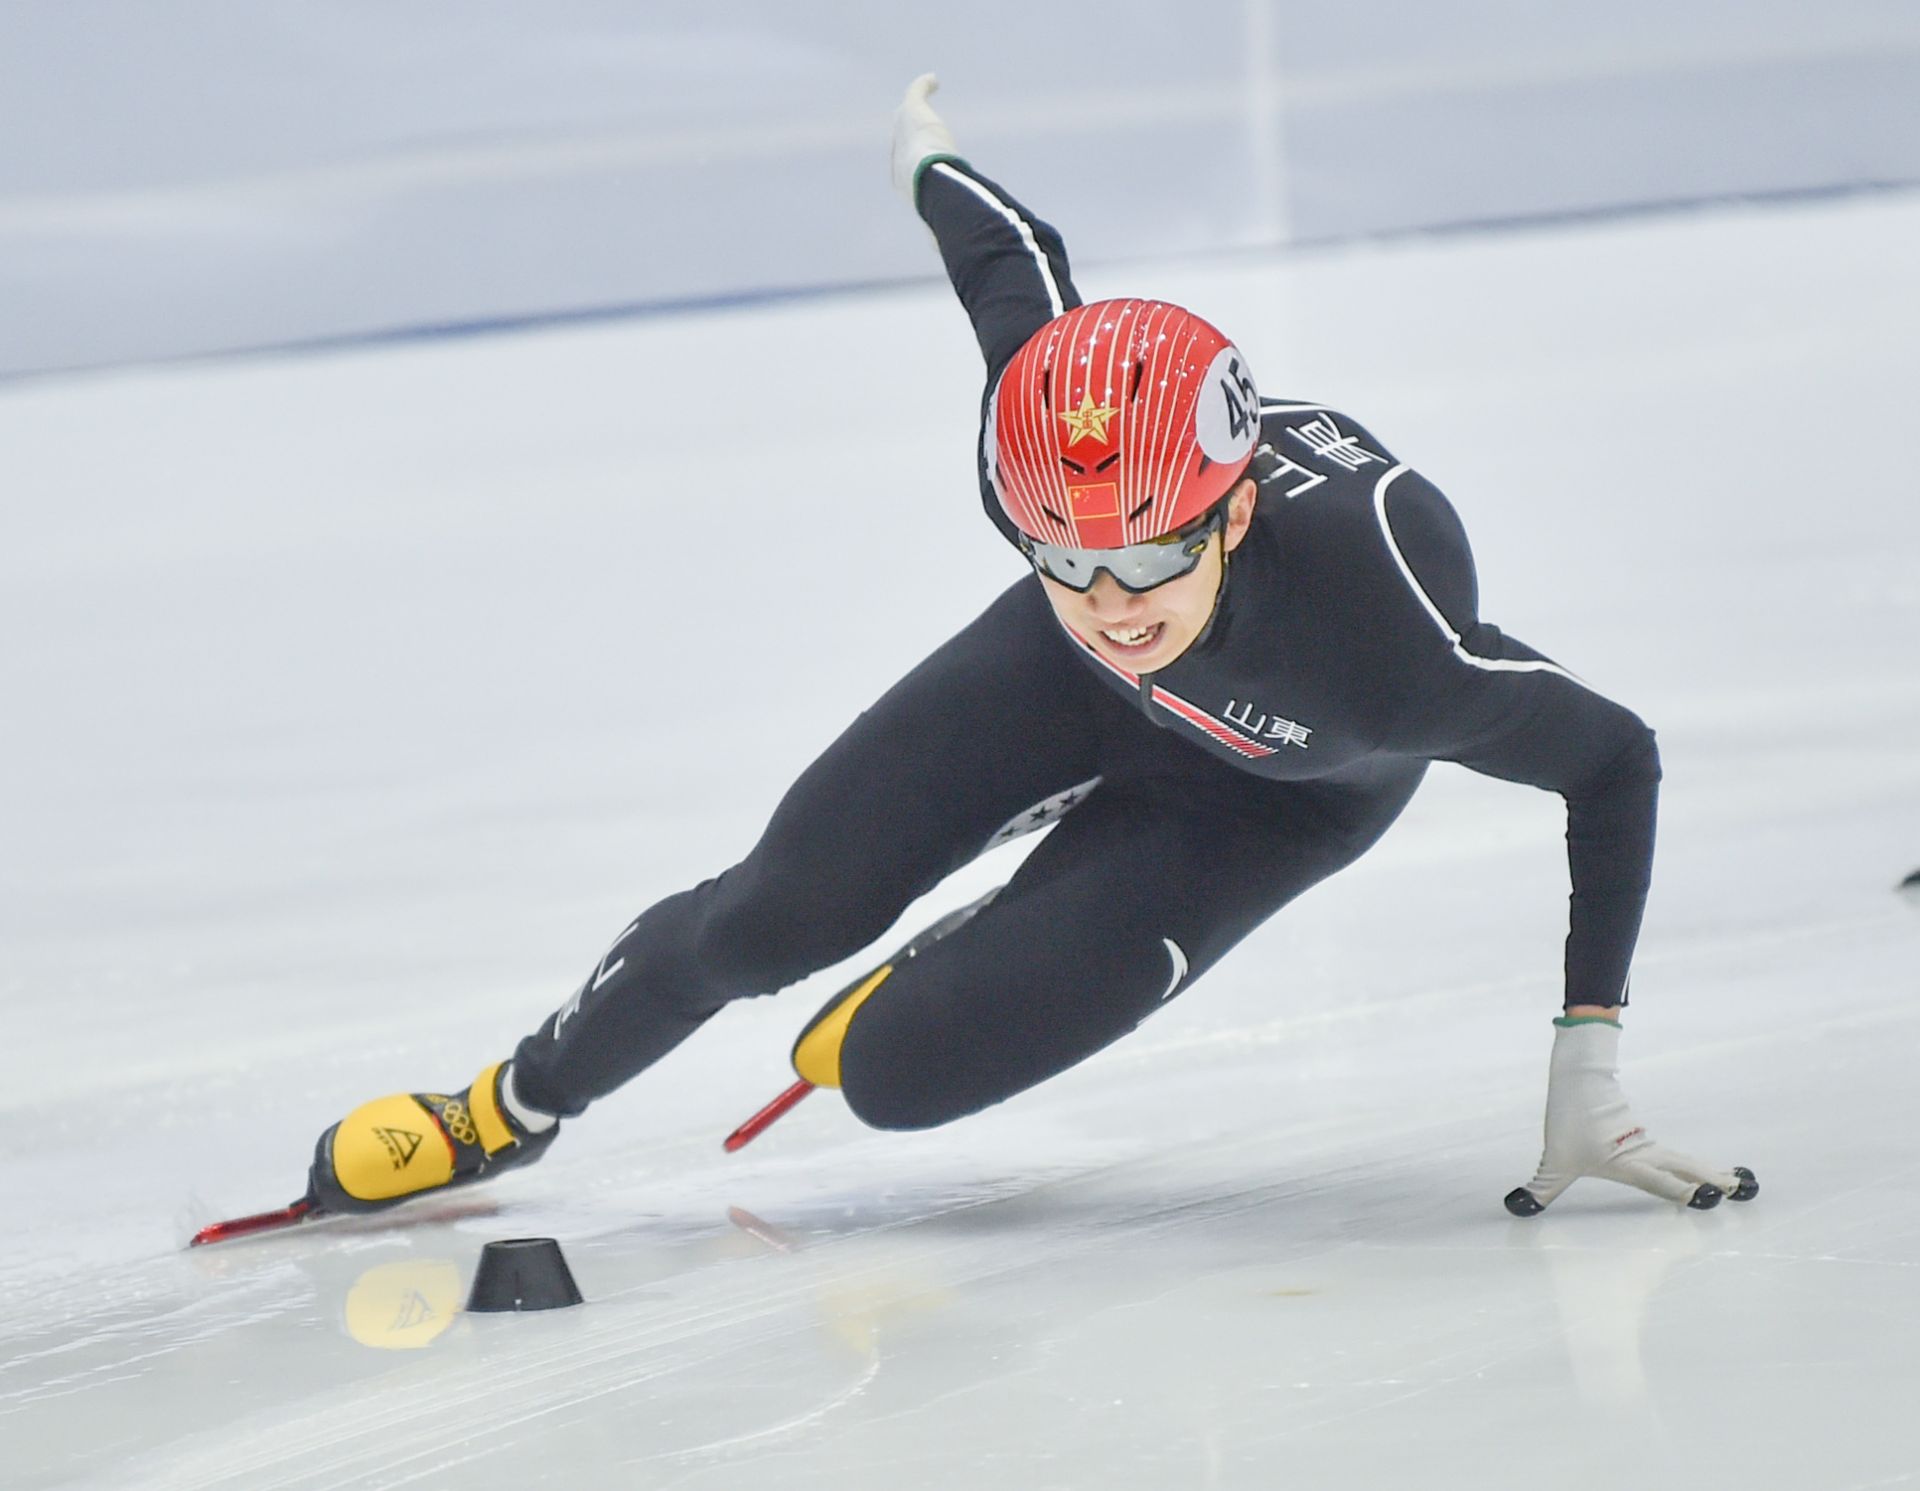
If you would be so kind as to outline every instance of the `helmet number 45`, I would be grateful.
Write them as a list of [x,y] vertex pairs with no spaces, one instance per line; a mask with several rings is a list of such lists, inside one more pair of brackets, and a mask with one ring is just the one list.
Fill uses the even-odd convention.
[[1236,439],[1243,438],[1256,419],[1257,397],[1253,382],[1246,374],[1236,357],[1229,362],[1226,375],[1221,378],[1221,387],[1226,401],[1231,435]]
[[1224,464],[1243,459],[1250,454],[1258,436],[1260,412],[1256,386],[1246,362],[1237,349],[1230,345],[1219,349],[1207,371],[1207,383],[1216,388],[1220,397],[1203,396],[1196,406],[1196,432],[1201,449],[1213,460]]

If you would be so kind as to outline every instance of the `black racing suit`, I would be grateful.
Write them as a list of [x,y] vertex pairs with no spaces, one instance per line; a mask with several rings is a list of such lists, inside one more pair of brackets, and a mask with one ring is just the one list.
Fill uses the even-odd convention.
[[[915,898],[1025,822],[1058,822],[984,911],[896,971],[851,1022],[841,1054],[844,1095],[858,1116],[879,1127],[927,1127],[988,1106],[1068,1068],[1128,1032],[1282,905],[1363,853],[1397,817],[1434,759],[1555,791],[1566,799],[1572,892],[1565,969],[1566,1004],[1620,1005],[1649,881],[1659,766],[1652,733],[1637,717],[1478,617],[1474,567],[1464,531],[1445,497],[1348,415],[1314,403],[1265,401],[1254,470],[1260,493],[1251,529],[1231,557],[1219,606],[1204,637],[1164,670],[1138,677],[1106,662],[1058,622],[1030,573],[868,709],[791,787],[752,853],[722,875],[652,906],[628,927],[576,995],[517,1048],[516,1088],[528,1102],[571,1115],[653,1063],[731,999],[774,991],[873,944]],[[987,359],[987,388],[1030,334],[1077,299],[1060,236],[960,161],[924,169],[916,196]],[[983,471],[988,516],[1014,538]]]

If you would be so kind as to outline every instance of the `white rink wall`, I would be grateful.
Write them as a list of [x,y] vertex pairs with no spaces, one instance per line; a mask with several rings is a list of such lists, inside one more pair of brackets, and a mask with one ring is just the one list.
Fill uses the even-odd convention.
[[922,232],[884,186],[886,118],[906,79],[934,68],[963,146],[1067,226],[1084,262],[1157,257],[1612,207],[1920,180],[1920,11],[1898,0],[1517,6],[1497,0],[1309,5],[1303,0],[1122,0],[1090,10],[990,0],[955,5],[626,3],[622,0],[442,0],[265,7],[224,0],[13,1],[0,15],[0,246],[0,375],[447,325],[923,278],[933,270]]

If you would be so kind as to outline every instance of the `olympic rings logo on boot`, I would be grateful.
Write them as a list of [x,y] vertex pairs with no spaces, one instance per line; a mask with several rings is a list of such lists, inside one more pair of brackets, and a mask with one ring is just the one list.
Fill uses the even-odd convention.
[[458,1098],[448,1098],[433,1094],[428,1100],[433,1104],[437,1117],[454,1140],[465,1145],[479,1144],[479,1135],[465,1103]]

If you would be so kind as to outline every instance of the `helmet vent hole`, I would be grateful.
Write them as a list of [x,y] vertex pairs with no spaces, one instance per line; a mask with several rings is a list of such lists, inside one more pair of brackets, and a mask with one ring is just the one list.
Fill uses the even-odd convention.
[[1081,475],[1086,474],[1086,469],[1084,465],[1066,456],[1061,456],[1060,459],[1063,465],[1076,474]]
[[1212,463],[1211,459],[1203,452],[1200,453],[1198,463],[1196,470],[1196,475],[1203,474]]
[[1042,405],[1049,413],[1052,409],[1051,388],[1051,379],[1052,367],[1050,362],[1041,371],[1039,382]]
[[1065,519],[1050,508],[1043,504],[1040,509],[1045,515],[1063,528],[1068,526]]
[[1151,508],[1154,502],[1153,497],[1148,497],[1127,515],[1127,521],[1131,522],[1137,520]]
[[1144,357],[1137,357],[1134,363],[1127,396],[1130,401],[1137,397],[1138,391],[1145,372],[1145,362]]
[[1094,468],[1096,473],[1103,472],[1119,461],[1120,453],[1115,451],[1098,463]]

